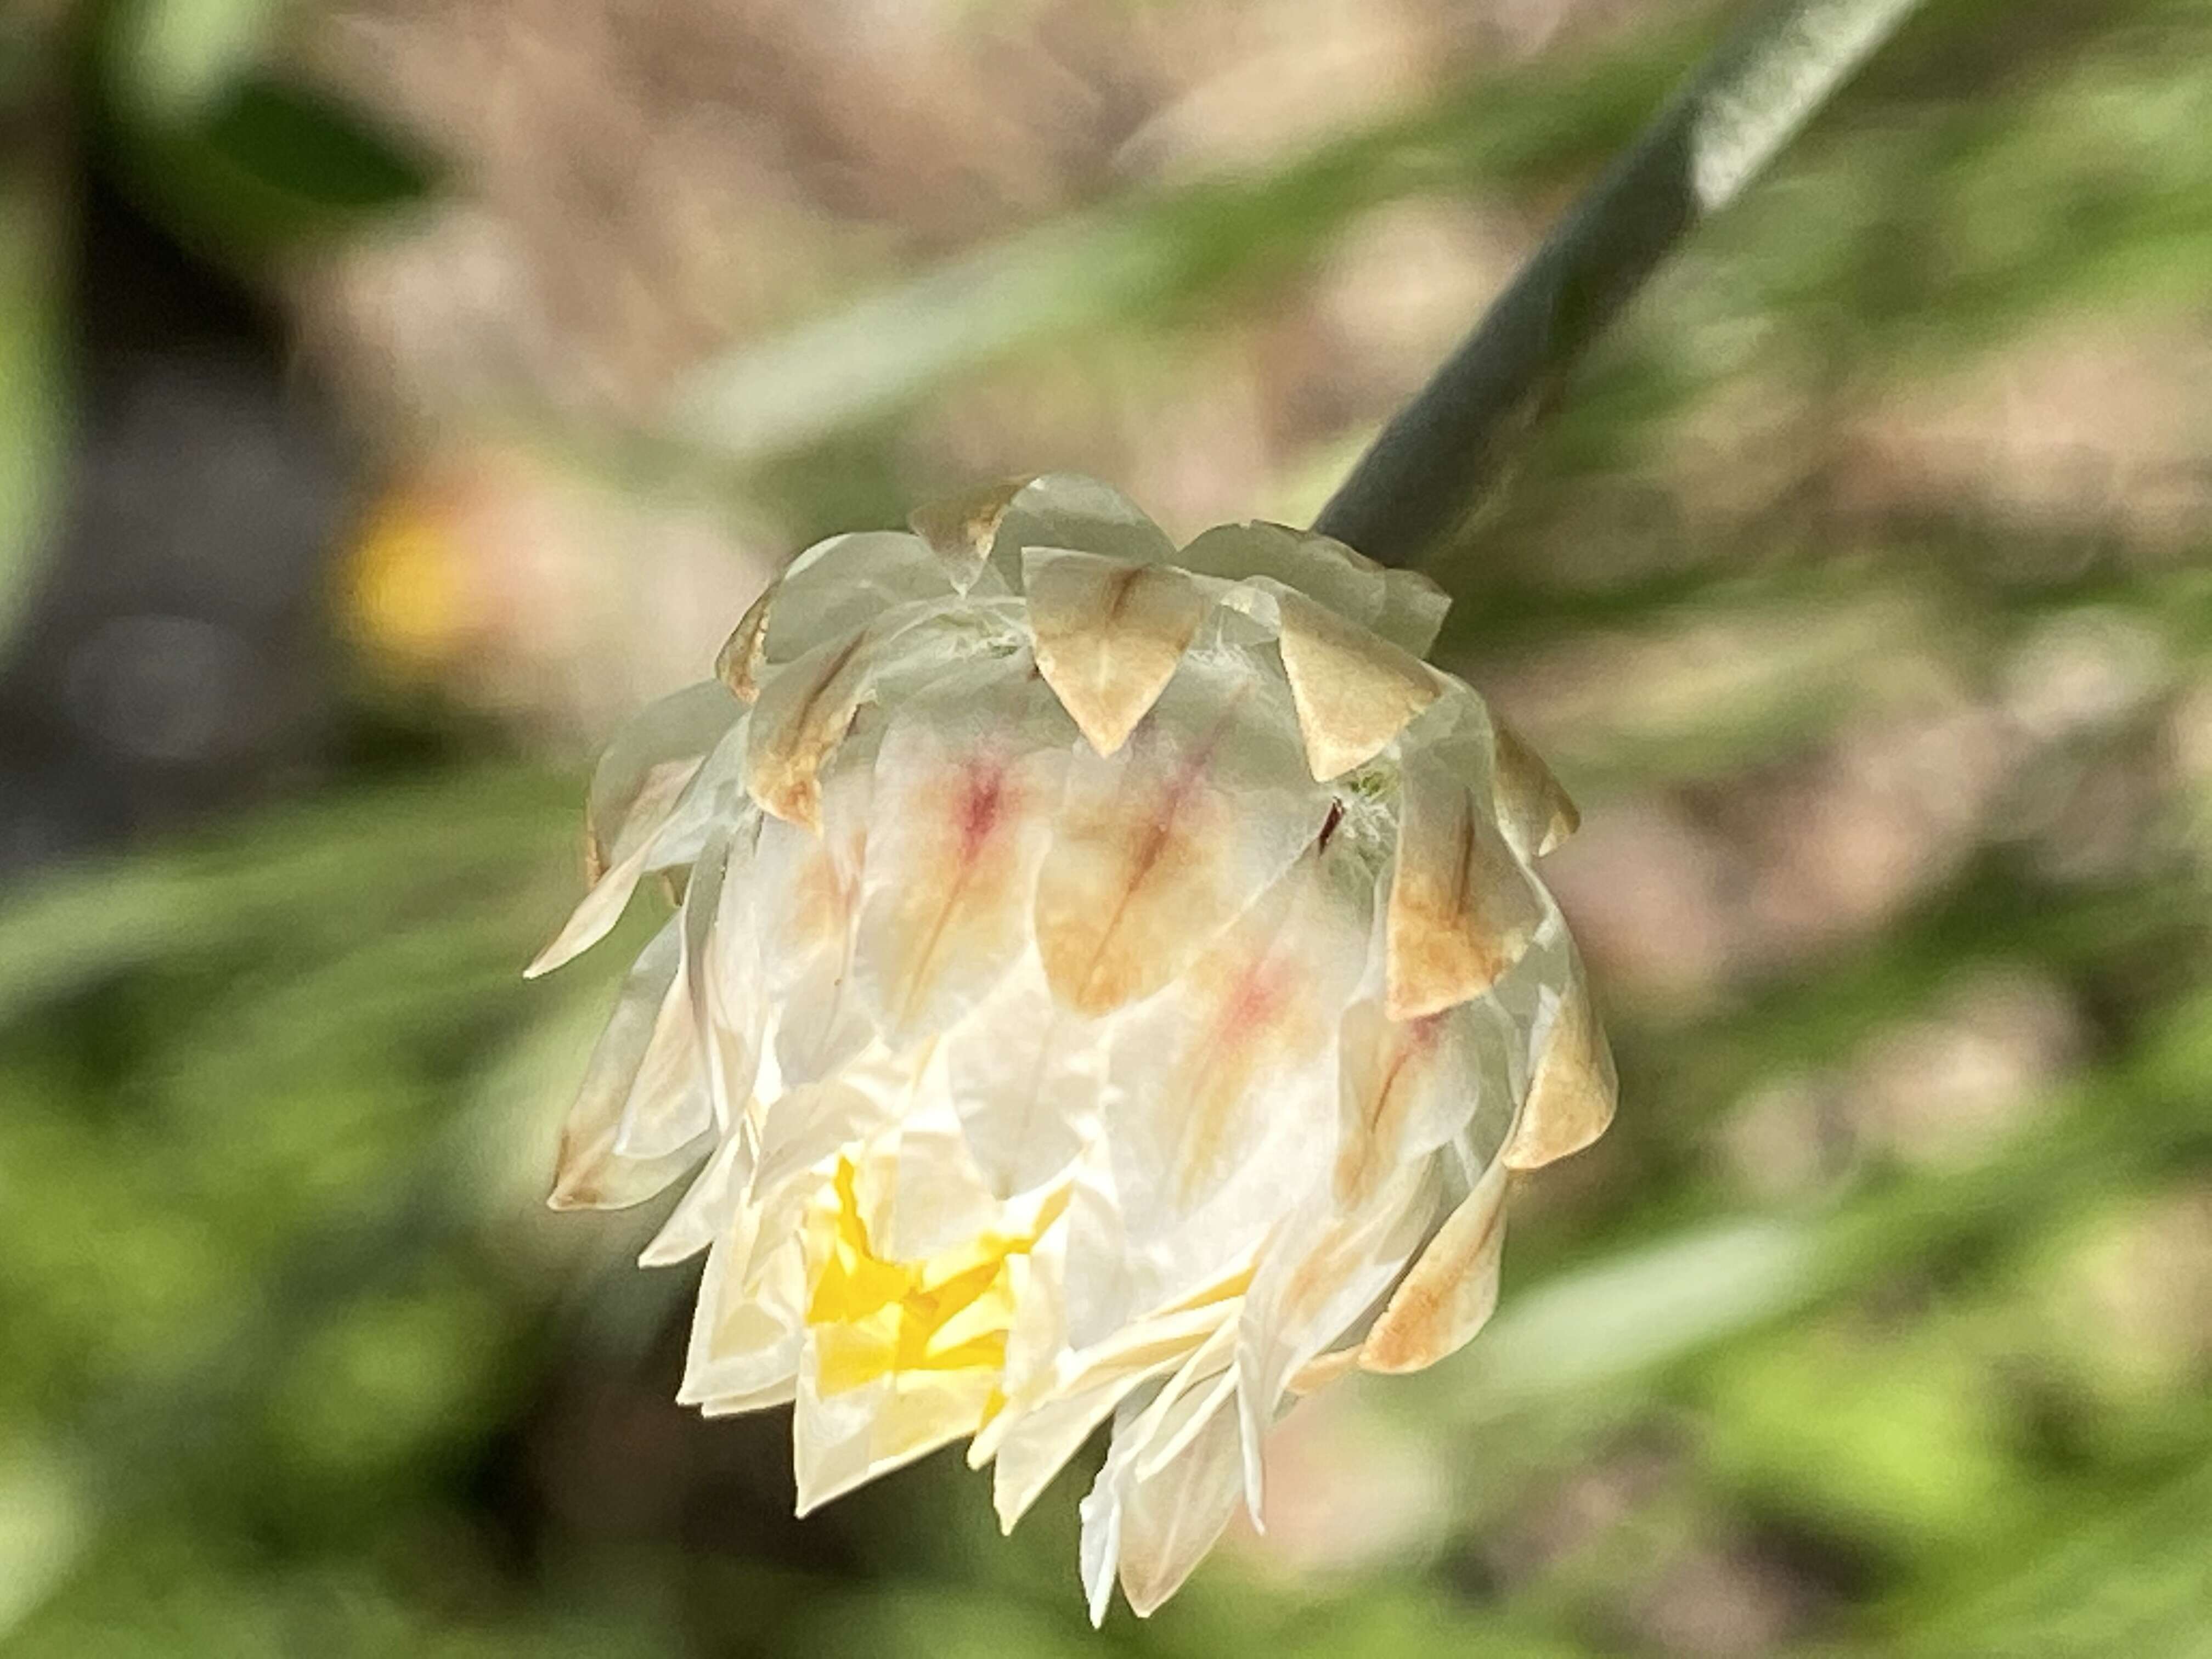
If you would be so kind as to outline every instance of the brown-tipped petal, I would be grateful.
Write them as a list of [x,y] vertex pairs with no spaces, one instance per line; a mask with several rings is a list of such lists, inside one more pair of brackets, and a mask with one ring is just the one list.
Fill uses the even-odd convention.
[[1479,793],[1454,760],[1465,752],[1455,748],[1431,751],[1406,768],[1397,863],[1389,900],[1386,938],[1386,1009],[1392,1019],[1413,1019],[1463,1002],[1486,991],[1523,954],[1544,915],[1542,900],[1488,811],[1487,789]]
[[1316,780],[1331,780],[1373,757],[1392,741],[1411,720],[1436,700],[1443,687],[1438,676],[1416,658],[1321,605],[1293,592],[1280,595],[1280,652],[1297,712],[1310,769]]
[[1383,571],[1384,597],[1381,612],[1372,624],[1375,631],[1417,657],[1426,657],[1452,602],[1448,592],[1421,572],[1395,568]]
[[1514,1133],[1501,1155],[1501,1162],[1514,1169],[1532,1170],[1583,1149],[1601,1136],[1615,1114],[1618,1086],[1613,1060],[1577,964],[1557,1008]]
[[1055,998],[1062,1006],[1095,1018],[1149,994],[1171,980],[1310,842],[1326,810],[1323,793],[1306,779],[1287,685],[1262,662],[1239,655],[1219,661],[1189,657],[1132,739],[1110,757],[1078,747],[1070,763],[1067,794],[1038,883],[1035,922],[1037,946]]
[[909,517],[908,525],[939,559],[957,589],[963,593],[975,585],[986,566],[993,542],[1011,502],[1033,480],[1024,477],[995,483],[943,501],[917,508]]
[[820,773],[843,738],[860,705],[868,695],[869,635],[864,629],[817,647],[776,675],[755,706],[746,754],[745,785],[751,796],[769,814],[819,832],[820,825]]
[[756,701],[759,693],[759,674],[763,665],[769,621],[780,584],[771,582],[751,604],[717,655],[714,664],[715,678],[732,695],[746,704]]
[[1360,1351],[1360,1367],[1374,1372],[1399,1373],[1425,1369],[1463,1346],[1488,1320],[1496,1305],[1503,1244],[1507,1170],[1500,1163],[1491,1167],[1415,1261],[1367,1335]]
[[1031,548],[1024,555],[1024,578],[1038,669],[1097,752],[1108,756],[1118,750],[1168,684],[1205,614],[1206,601],[1196,583],[1180,570],[1068,550]]
[[1494,745],[1492,780],[1493,802],[1507,839],[1525,859],[1548,854],[1576,831],[1580,823],[1578,810],[1544,762],[1509,725],[1493,716]]

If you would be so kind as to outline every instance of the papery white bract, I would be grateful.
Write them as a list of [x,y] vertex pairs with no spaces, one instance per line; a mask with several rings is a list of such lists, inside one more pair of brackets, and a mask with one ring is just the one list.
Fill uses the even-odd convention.
[[792,1401],[801,1510],[951,1441],[967,1438],[1008,1528],[1097,1425],[1113,1424],[1106,1462],[1083,1507],[1082,1577],[1096,1619],[1117,1579],[1140,1614],[1177,1588],[1243,1500],[1261,1514],[1261,1437],[1292,1400],[1351,1367],[1397,1372],[1431,1364],[1474,1336],[1493,1307],[1508,1176],[1586,1146],[1611,1120],[1614,1076],[1570,938],[1532,863],[1574,829],[1574,810],[1547,770],[1466,684],[1422,661],[1446,606],[1434,585],[1316,536],[1260,524],[1216,528],[1182,550],[1104,485],[1056,476],[916,517],[915,533],[840,536],[803,554],[738,626],[711,681],[651,707],[608,750],[590,792],[591,894],[532,971],[556,967],[605,935],[648,872],[678,878],[682,904],[632,969],[562,1136],[556,1206],[624,1206],[696,1171],[645,1261],[707,1256],[680,1398],[714,1415]]

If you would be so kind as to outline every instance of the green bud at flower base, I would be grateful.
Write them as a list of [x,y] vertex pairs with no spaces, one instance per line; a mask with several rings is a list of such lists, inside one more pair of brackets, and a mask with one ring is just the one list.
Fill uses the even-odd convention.
[[681,908],[638,957],[563,1130],[555,1206],[629,1206],[690,1177],[647,1263],[708,1255],[680,1398],[712,1415],[792,1402],[801,1510],[955,1439],[994,1468],[997,1511],[1009,1528],[1097,1425],[1111,1420],[1110,1452],[1083,1510],[1082,1574],[1094,1620],[1118,1581],[1139,1613],[1169,1596],[1244,1501],[1261,1514],[1263,1434],[1294,1400],[1349,1369],[1408,1371],[1438,1361],[1473,1337],[1494,1306],[1508,1178],[1588,1145],[1612,1118],[1614,1075],[1571,938],[1533,863],[1575,827],[1565,793],[1467,684],[1423,661],[1447,605],[1433,584],[1316,535],[1258,523],[1214,528],[1181,549],[1115,491],[1084,478],[1053,476],[915,517],[915,532],[836,537],[802,554],[738,627],[712,680],[649,707],[608,749],[590,792],[593,888],[532,972],[555,968],[605,935],[648,872],[680,878]]

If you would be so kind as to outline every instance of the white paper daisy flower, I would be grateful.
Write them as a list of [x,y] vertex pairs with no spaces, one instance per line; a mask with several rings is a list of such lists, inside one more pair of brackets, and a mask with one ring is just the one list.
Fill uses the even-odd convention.
[[555,1206],[629,1206],[690,1176],[647,1263],[707,1256],[680,1398],[712,1415],[792,1402],[801,1511],[947,1443],[965,1438],[1009,1528],[1099,1424],[1111,1422],[1109,1450],[1082,1512],[1081,1577],[1096,1620],[1117,1579],[1140,1614],[1176,1589],[1242,1501],[1262,1513],[1261,1438],[1293,1400],[1351,1367],[1394,1373],[1430,1365],[1471,1338],[1493,1307],[1508,1178],[1594,1140],[1613,1113],[1613,1071],[1566,927],[1531,864],[1573,830],[1574,810],[1546,769],[1464,684],[1423,662],[1447,602],[1425,577],[1376,566],[1328,538],[1261,523],[1217,527],[1181,549],[1115,491],[1054,476],[915,519],[915,532],[837,536],[802,554],[739,624],[710,680],[647,709],[602,758],[588,802],[592,890],[532,973],[562,963],[605,935],[649,872],[680,885],[681,907],[638,957],[562,1132]]

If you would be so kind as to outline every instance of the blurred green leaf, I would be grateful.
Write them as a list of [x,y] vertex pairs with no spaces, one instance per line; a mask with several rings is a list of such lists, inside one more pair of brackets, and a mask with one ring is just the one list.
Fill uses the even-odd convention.
[[301,242],[348,232],[427,198],[438,181],[438,169],[425,152],[387,131],[364,113],[327,94],[262,72],[236,80],[221,97],[183,119],[148,119],[124,106],[112,110],[109,137],[125,174],[140,192],[143,204],[190,245],[234,260],[264,258]]
[[149,119],[166,121],[189,118],[213,104],[261,58],[271,33],[289,7],[291,0],[125,0],[111,9],[106,21],[107,66],[115,96]]
[[[0,157],[0,647],[4,647],[38,582],[63,490],[72,398],[66,345],[65,218],[58,171],[42,146]],[[12,112],[0,106],[0,122]]]
[[76,1471],[49,1449],[9,1445],[0,1440],[0,1640],[6,1637],[70,1570],[91,1533],[90,1505]]

